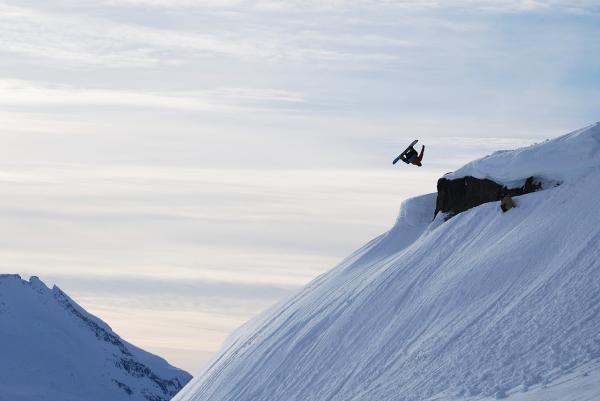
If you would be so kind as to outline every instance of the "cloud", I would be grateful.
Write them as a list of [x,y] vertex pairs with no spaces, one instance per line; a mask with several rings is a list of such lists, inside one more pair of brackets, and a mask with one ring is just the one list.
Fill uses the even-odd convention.
[[0,104],[25,107],[46,106],[67,106],[71,107],[98,106],[104,106],[108,105],[151,108],[203,111],[230,111],[239,110],[245,107],[250,109],[273,107],[278,104],[285,103],[301,103],[306,100],[301,93],[274,89],[242,88],[218,88],[210,90],[201,90],[170,93],[163,93],[139,90],[135,91],[85,88],[40,82],[10,79],[0,79]]
[[298,289],[300,286],[278,285],[264,283],[237,281],[227,281],[205,280],[201,278],[187,278],[183,279],[164,275],[155,277],[124,275],[115,276],[85,275],[70,274],[68,275],[48,275],[49,279],[55,284],[69,286],[85,292],[90,295],[111,295],[115,297],[123,297],[130,294],[132,297],[158,294],[165,299],[181,298],[185,299],[204,298],[267,300],[271,301],[280,299]]
[[[235,31],[228,28],[225,22],[214,22],[199,31],[160,28],[152,26],[129,23],[120,23],[106,19],[68,13],[55,13],[33,9],[0,4],[0,51],[13,53],[35,58],[44,58],[79,64],[100,65],[107,68],[146,67],[175,64],[199,58],[229,57],[249,62],[299,62],[316,61],[329,62],[352,61],[359,63],[367,61],[388,61],[394,59],[394,55],[381,52],[372,52],[367,48],[355,51],[328,46],[324,43],[310,42],[311,37],[305,37],[279,28],[266,26],[259,20],[243,25]],[[357,44],[366,40],[372,43],[373,37],[357,37]]]
[[153,55],[151,50],[139,47],[128,49],[116,43],[115,32],[108,32],[94,20],[80,19],[37,11],[33,9],[4,5],[0,4],[0,51],[8,52],[38,58],[38,57],[87,64],[99,64],[119,66],[140,66],[155,63],[159,60]]
[[[445,44],[431,42],[429,30],[433,27],[437,30],[467,30],[474,22],[452,22],[447,13],[479,13],[560,12],[570,10],[593,12],[597,7],[587,1],[461,0],[450,2],[383,1],[267,1],[117,0],[104,3],[106,18],[100,18],[92,12],[81,12],[85,7],[66,7],[53,11],[50,5],[47,10],[0,4],[0,50],[36,59],[40,58],[79,65],[99,66],[110,69],[127,68],[162,68],[211,60],[228,60],[246,63],[277,64],[285,63],[342,67],[346,69],[393,69],[393,65],[404,62],[414,55],[403,50],[443,48]],[[117,11],[120,5],[158,7],[147,21],[125,17]],[[148,23],[153,19],[169,21],[167,11],[187,19],[184,9],[193,7],[191,18],[197,18],[201,23],[181,25]],[[283,14],[279,16],[263,13],[266,9]],[[231,14],[240,20],[231,22]],[[121,18],[110,18],[112,12]]]
[[472,7],[477,10],[488,12],[520,13],[537,12],[566,12],[578,14],[583,13],[598,12],[598,2],[594,0],[468,0],[457,2],[465,7]]
[[105,0],[105,4],[115,6],[123,6],[127,5],[168,8],[209,8],[247,10],[253,10],[267,12],[296,12],[322,10],[336,11],[371,8],[382,8],[394,10],[418,11],[452,10],[461,9],[475,11],[518,13],[518,12],[555,11],[569,11],[573,12],[598,11],[598,2],[594,0],[450,0],[446,1],[426,0]]
[[226,38],[211,34],[204,34],[156,28],[130,24],[125,24],[97,18],[67,14],[63,15],[18,7],[2,5],[0,9],[0,50],[35,57],[40,57],[86,64],[99,64],[110,68],[151,66],[161,63],[179,62],[191,53],[201,56],[222,55],[244,58],[261,57],[261,49],[255,44],[237,37]]

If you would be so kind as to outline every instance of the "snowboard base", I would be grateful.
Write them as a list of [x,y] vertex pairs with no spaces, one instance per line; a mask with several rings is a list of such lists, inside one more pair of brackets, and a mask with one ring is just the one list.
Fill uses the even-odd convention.
[[402,157],[403,156],[418,142],[418,140],[414,140],[397,158],[393,160],[393,164],[396,164]]

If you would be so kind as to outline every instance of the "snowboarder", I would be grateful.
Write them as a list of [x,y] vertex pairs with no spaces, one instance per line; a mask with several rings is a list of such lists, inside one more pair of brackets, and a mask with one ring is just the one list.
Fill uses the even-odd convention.
[[407,164],[413,164],[420,167],[422,166],[421,160],[423,159],[425,146],[423,145],[422,144],[421,152],[418,154],[416,150],[412,147],[410,149],[408,153],[402,158],[401,159]]
[[394,160],[393,163],[394,164],[399,160],[401,160],[407,164],[413,164],[420,167],[422,166],[421,162],[423,158],[425,146],[422,146],[421,152],[419,153],[414,149],[414,145],[419,141],[417,139],[411,143],[412,144]]

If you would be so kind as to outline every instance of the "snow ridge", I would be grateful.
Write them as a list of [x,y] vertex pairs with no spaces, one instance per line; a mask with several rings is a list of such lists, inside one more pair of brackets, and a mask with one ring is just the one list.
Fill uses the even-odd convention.
[[[561,182],[559,186],[515,198],[517,207],[503,214],[497,202],[482,204],[445,221],[441,215],[431,222],[435,206],[435,194],[406,200],[394,227],[350,256],[336,268],[316,279],[291,299],[275,307],[234,333],[212,364],[177,395],[173,401],[295,400],[310,401],[400,401],[481,399],[485,397],[502,398],[529,391],[534,400],[544,389],[567,381],[575,389],[579,371],[600,382],[600,189],[600,124],[528,148],[500,152],[471,163],[451,175],[452,179],[465,175],[489,177],[505,184],[533,175]],[[600,384],[578,399],[593,400],[600,396]],[[570,166],[560,162],[565,154],[573,158]]]
[[163,359],[148,353],[124,341],[105,323],[87,312],[56,286],[51,290],[35,276],[26,281],[18,275],[0,275],[0,353],[3,357],[3,362],[0,366],[0,399],[9,399],[13,401],[46,400],[80,400],[93,401],[116,400],[168,401],[192,378],[189,374],[171,366]]
[[470,162],[455,172],[447,174],[445,178],[454,179],[470,175],[479,179],[488,178],[510,187],[520,185],[510,185],[516,182],[523,181],[526,177],[533,176],[555,182],[574,182],[592,171],[598,171],[598,160],[600,156],[600,121],[587,127],[572,132],[562,136],[526,147],[510,151],[498,151],[484,158]]

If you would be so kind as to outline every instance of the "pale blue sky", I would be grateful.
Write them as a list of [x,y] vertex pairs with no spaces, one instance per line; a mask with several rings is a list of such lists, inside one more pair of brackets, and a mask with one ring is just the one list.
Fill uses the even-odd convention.
[[[435,191],[436,178],[468,161],[498,149],[524,145],[587,125],[600,119],[600,1],[479,1],[384,1],[102,0],[0,1],[0,271],[38,275],[49,284],[57,284],[127,339],[195,373],[230,332],[253,315],[282,299],[392,224],[401,201],[408,196]],[[390,165],[391,161],[413,137],[428,145],[423,168]]]

